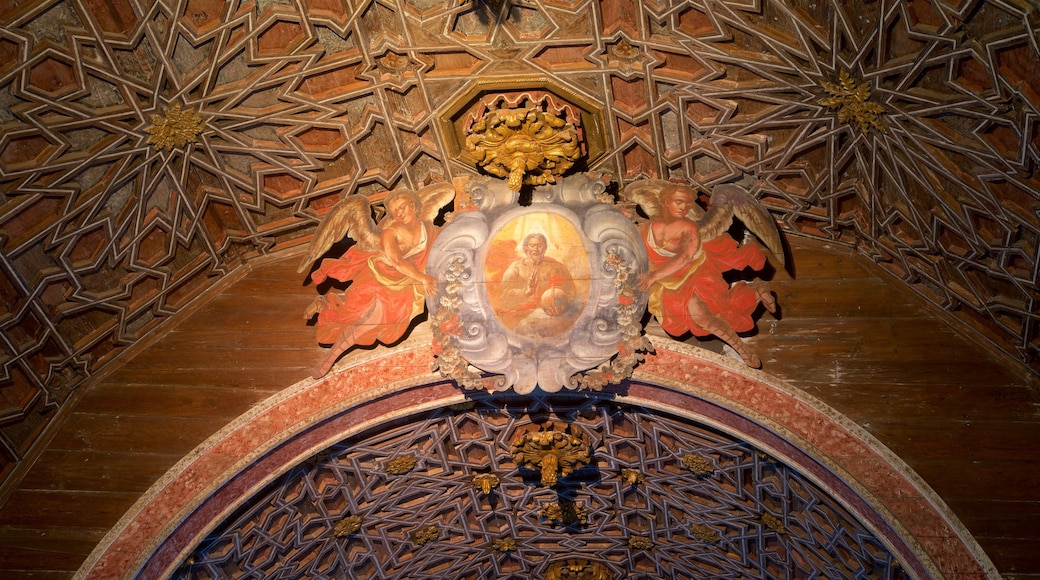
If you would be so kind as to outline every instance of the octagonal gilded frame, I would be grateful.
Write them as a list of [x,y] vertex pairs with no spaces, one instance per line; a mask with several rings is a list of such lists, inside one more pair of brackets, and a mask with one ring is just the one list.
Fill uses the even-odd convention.
[[466,149],[467,128],[467,113],[472,112],[478,105],[490,103],[496,96],[509,95],[520,95],[526,92],[545,92],[579,111],[579,119],[564,119],[569,122],[579,121],[586,165],[590,166],[607,152],[608,147],[603,107],[588,98],[548,77],[540,76],[521,76],[508,81],[494,80],[476,80],[471,82],[466,89],[444,107],[438,117],[438,123],[441,129],[449,157],[454,160],[470,167],[478,168],[477,159]]

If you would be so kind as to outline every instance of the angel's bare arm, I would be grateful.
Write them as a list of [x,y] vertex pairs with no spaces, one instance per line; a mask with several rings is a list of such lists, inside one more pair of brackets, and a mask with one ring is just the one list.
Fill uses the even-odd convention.
[[410,248],[403,248],[401,233],[398,228],[391,225],[384,230],[381,237],[382,247],[382,253],[388,264],[403,275],[422,285],[424,294],[431,296],[436,294],[436,279],[422,271],[414,264],[405,258],[403,251]]

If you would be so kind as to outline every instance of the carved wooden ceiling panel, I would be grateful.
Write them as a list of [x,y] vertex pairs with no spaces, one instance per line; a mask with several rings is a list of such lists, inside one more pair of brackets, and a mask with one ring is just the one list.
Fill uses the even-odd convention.
[[4,472],[26,452],[51,414],[82,381],[248,258],[294,246],[309,235],[319,215],[343,194],[370,193],[470,171],[447,156],[449,137],[436,121],[443,108],[477,80],[544,77],[601,110],[607,150],[591,166],[623,183],[643,176],[692,179],[706,185],[735,180],[751,188],[789,232],[855,246],[930,301],[978,330],[980,336],[1035,369],[1039,368],[1038,243],[1040,239],[1040,57],[1037,10],[1027,0],[723,1],[538,0],[447,2],[432,0],[110,0],[56,0],[0,4],[0,425],[0,453]]
[[[291,469],[249,500],[198,545],[174,576],[178,578],[335,578],[384,579],[583,578],[768,579],[785,578],[875,578],[891,580],[914,577],[880,537],[818,484],[751,444],[707,426],[593,396],[514,398],[507,395],[425,413],[337,444]],[[532,430],[539,433],[566,433],[583,439],[580,445],[553,444],[563,463],[581,449],[586,461],[552,487],[541,482],[538,471],[519,467],[515,450]]]

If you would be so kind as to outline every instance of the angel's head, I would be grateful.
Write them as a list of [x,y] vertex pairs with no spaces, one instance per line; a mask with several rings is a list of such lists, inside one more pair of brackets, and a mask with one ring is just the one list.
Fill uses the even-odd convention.
[[385,208],[394,221],[407,224],[413,222],[417,217],[421,206],[421,202],[416,194],[409,190],[396,190],[389,193],[384,203]]
[[690,188],[677,184],[671,184],[661,189],[658,198],[663,212],[672,218],[684,218],[696,202],[694,193]]

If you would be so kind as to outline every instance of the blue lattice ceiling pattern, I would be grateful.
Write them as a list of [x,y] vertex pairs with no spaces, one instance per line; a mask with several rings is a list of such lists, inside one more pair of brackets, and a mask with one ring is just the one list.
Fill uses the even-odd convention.
[[[758,447],[709,426],[597,397],[520,397],[497,396],[400,420],[334,445],[295,467],[239,507],[236,513],[203,541],[176,574],[182,578],[387,578],[413,579],[550,578],[554,566],[569,559],[597,563],[612,578],[908,578],[907,572],[881,540],[821,487]],[[510,450],[518,434],[548,421],[589,435],[592,461],[552,487],[541,484],[538,472],[518,468]],[[477,475],[494,475],[497,483],[486,492],[473,481]]]
[[976,329],[979,336],[1036,370],[1040,346],[1038,304],[1040,89],[1037,7],[1024,0],[718,1],[537,0],[530,2],[319,0],[225,2],[221,0],[53,0],[0,5],[0,359],[0,463],[3,474],[20,459],[73,389],[245,260],[297,245],[311,233],[321,214],[344,194],[367,194],[469,171],[450,159],[437,114],[473,80],[543,76],[601,109],[608,150],[590,167],[623,184],[642,177],[691,179],[707,186],[732,180],[748,186],[790,233],[854,246],[936,306]]

